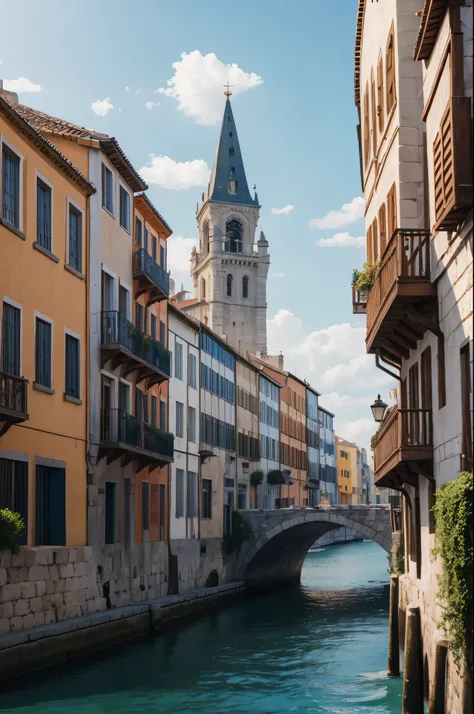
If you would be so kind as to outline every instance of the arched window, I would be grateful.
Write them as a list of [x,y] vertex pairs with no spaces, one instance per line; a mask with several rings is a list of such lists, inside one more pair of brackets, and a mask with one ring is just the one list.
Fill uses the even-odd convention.
[[203,229],[202,250],[203,254],[207,254],[209,251],[209,223],[210,222],[206,221],[204,222]]
[[230,297],[232,296],[232,282],[233,278],[231,274],[228,274],[226,279],[227,283],[227,296]]
[[237,219],[231,219],[226,225],[226,242],[225,247],[226,251],[236,253],[242,253],[242,237],[243,231],[242,227],[240,223]]
[[234,147],[230,147],[229,150],[229,156],[234,156]]
[[206,297],[206,282],[204,278],[202,278],[201,281],[201,299],[205,299]]
[[249,280],[248,276],[244,276],[242,279],[242,297],[244,298],[248,298],[249,286]]

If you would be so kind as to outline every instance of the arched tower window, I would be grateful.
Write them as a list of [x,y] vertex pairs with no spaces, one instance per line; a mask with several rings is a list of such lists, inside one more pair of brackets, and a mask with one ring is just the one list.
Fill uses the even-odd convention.
[[203,254],[207,254],[209,251],[209,223],[210,222],[206,221],[204,222],[203,229],[202,250]]
[[227,252],[240,253],[242,252],[243,235],[243,229],[241,223],[236,219],[231,219],[226,225],[226,240],[225,249]]
[[249,288],[249,280],[248,276],[244,276],[242,279],[242,297],[244,298],[248,298]]
[[201,281],[201,299],[205,299],[206,297],[206,282],[204,278],[202,278]]
[[227,296],[230,297],[232,296],[232,284],[233,276],[230,274],[228,274],[226,279],[227,285]]
[[229,150],[229,156],[234,156],[235,152],[234,151],[234,147],[230,147]]

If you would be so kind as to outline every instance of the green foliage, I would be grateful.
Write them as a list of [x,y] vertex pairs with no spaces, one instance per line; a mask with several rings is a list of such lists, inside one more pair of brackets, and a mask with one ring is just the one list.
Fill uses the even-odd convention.
[[244,542],[250,538],[252,534],[250,526],[246,523],[238,511],[232,511],[231,520],[231,533],[225,536],[224,537],[224,546],[226,554],[230,554],[237,550],[238,551]]
[[19,540],[25,532],[25,524],[20,514],[12,511],[9,509],[2,509],[0,512],[0,550],[11,550],[12,553],[18,553],[20,549]]
[[472,577],[473,557],[473,473],[462,472],[458,478],[445,484],[437,490],[434,509],[436,546],[432,552],[433,557],[440,556],[442,561],[442,575],[438,577],[438,596],[442,609],[441,619],[438,625],[448,633],[454,661],[458,669],[467,656],[467,644],[472,625],[473,609]]
[[370,445],[372,451],[374,450],[377,444],[379,434],[383,421],[379,426],[376,432],[372,435]]
[[267,478],[267,482],[272,485],[279,485],[283,483],[284,483],[283,473],[279,470],[273,470],[268,473]]
[[[388,569],[388,573],[399,576],[404,574],[405,570],[404,551],[404,545],[403,538],[399,536],[398,542],[392,551],[392,560],[391,564]],[[395,533],[393,537],[395,538]]]
[[355,289],[362,292],[370,292],[380,268],[380,260],[372,264],[364,263],[362,271],[353,271],[352,278],[352,284]]
[[256,470],[250,474],[250,481],[252,486],[258,487],[262,482],[264,478],[264,472],[260,470]]

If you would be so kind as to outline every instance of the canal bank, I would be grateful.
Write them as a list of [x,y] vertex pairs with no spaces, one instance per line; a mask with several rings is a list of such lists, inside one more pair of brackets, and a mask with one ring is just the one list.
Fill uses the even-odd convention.
[[387,555],[374,543],[358,542],[327,549],[306,558],[300,585],[252,598],[237,598],[230,607],[212,608],[196,618],[176,622],[155,636],[145,636],[71,662],[3,684],[0,696],[0,711],[4,714],[99,714],[113,710],[115,714],[134,714],[138,712],[223,714],[226,710],[238,714],[286,714],[291,711],[307,714],[328,712],[368,714],[401,714],[402,679],[386,676],[389,580]]

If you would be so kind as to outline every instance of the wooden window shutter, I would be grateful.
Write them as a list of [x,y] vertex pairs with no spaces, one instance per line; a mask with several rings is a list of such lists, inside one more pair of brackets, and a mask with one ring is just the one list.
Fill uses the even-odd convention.
[[367,263],[372,264],[373,262],[373,255],[372,232],[372,226],[373,225],[369,226],[367,230],[366,241],[366,247],[367,255],[366,257]]
[[389,192],[387,201],[388,205],[388,241],[390,240],[393,234],[397,227],[397,211],[396,190],[396,186],[394,182]]
[[364,97],[364,134],[363,138],[364,156],[364,165],[365,169],[367,169],[370,153],[370,138],[369,115],[369,97],[368,84],[367,82]]
[[382,133],[384,126],[384,105],[383,82],[383,60],[382,56],[380,56],[377,67],[377,106],[378,122],[379,132]]
[[372,232],[373,254],[373,262],[377,261],[379,256],[378,241],[378,225],[377,218],[374,218],[372,225]]
[[159,497],[159,488],[158,484],[151,484],[150,495],[150,526],[158,526],[158,519]]
[[386,56],[386,94],[387,114],[389,114],[395,103],[396,96],[395,89],[395,72],[394,41],[394,32],[392,27],[387,41]]
[[375,157],[377,148],[377,115],[376,100],[375,83],[373,70],[371,70],[371,118],[372,144],[372,148],[374,157]]
[[380,207],[378,216],[380,240],[380,256],[382,256],[384,252],[387,242],[387,236],[386,213],[386,206],[384,202]]

